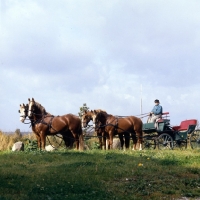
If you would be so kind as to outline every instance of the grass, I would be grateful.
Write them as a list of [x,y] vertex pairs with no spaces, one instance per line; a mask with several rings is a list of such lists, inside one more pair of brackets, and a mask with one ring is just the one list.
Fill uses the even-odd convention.
[[60,199],[80,200],[95,199],[95,200],[108,199],[118,200],[125,199],[179,199],[184,196],[191,199],[200,198],[200,150],[194,150],[188,149],[186,150],[160,151],[156,150],[152,151],[145,150],[141,151],[120,151],[118,150],[112,151],[90,150],[82,152],[71,150],[62,150],[54,152],[41,152],[37,151],[29,152],[16,152],[4,151],[0,152],[0,200],[9,199],[18,199],[22,200],[29,199],[51,200]]

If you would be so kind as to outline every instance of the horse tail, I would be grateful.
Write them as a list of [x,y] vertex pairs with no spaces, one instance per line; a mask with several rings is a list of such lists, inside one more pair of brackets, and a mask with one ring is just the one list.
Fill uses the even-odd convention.
[[84,149],[84,141],[83,132],[81,124],[80,123],[79,132],[79,151],[83,151]]
[[84,139],[83,134],[81,129],[81,134],[79,136],[79,151],[83,151],[84,149]]

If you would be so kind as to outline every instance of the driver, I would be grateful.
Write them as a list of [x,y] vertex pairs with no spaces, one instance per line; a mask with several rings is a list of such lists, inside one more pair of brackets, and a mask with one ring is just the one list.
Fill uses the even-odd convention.
[[160,104],[159,100],[157,99],[154,101],[155,105],[152,110],[149,114],[150,118],[148,122],[151,123],[155,123],[158,118],[162,118],[162,110],[163,110],[161,105]]

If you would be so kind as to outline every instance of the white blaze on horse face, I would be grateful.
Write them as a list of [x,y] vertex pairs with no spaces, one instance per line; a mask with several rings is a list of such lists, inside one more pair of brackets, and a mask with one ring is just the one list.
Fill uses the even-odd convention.
[[33,104],[32,100],[29,104],[28,109],[28,116],[30,117],[32,113],[31,109]]
[[82,124],[82,128],[85,128],[84,123],[84,116],[82,116],[81,120]]
[[96,126],[96,122],[95,124],[96,119],[96,115],[93,115],[92,117],[93,125],[94,129]]

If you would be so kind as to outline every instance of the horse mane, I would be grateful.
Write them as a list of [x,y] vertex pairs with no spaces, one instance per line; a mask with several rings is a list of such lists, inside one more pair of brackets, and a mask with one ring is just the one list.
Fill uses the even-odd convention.
[[35,103],[35,107],[36,105],[37,109],[39,109],[43,115],[46,115],[51,113],[46,112],[46,110],[40,103],[36,102]]
[[94,110],[97,112],[102,112],[107,113],[105,110],[99,109]]
[[103,120],[107,120],[106,119],[108,115],[108,113],[104,111],[100,111],[99,113],[98,111],[96,117],[103,117]]

